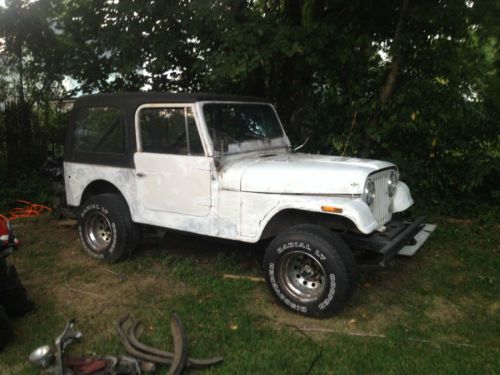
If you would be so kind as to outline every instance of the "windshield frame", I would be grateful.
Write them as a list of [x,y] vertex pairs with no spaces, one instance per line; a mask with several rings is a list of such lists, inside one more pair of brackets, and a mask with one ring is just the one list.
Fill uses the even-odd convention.
[[[201,101],[196,103],[198,118],[203,129],[202,131],[209,149],[209,156],[220,157],[227,155],[236,155],[244,153],[274,149],[291,147],[290,142],[287,136],[281,121],[274,106],[270,102],[248,101]],[[220,104],[229,105],[233,104],[240,105],[263,105],[271,108],[281,129],[282,137],[268,138],[265,140],[259,140],[243,142],[241,144],[246,146],[241,148],[241,150],[237,152],[222,152],[215,150],[212,139],[207,126],[205,119],[203,108],[207,104]],[[251,147],[254,143],[256,147]]]

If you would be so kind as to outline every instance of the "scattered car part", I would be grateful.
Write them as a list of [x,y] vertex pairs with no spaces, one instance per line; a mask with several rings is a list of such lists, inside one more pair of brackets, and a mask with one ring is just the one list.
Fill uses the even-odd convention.
[[122,367],[123,366],[129,369],[130,373],[134,374],[141,375],[141,368],[139,363],[137,359],[131,357],[125,356],[120,357],[120,358],[118,366]]
[[34,365],[38,367],[45,368],[49,367],[55,360],[55,355],[52,347],[48,345],[44,345],[39,347],[32,352],[29,356],[29,362]]
[[63,331],[60,336],[55,339],[56,351],[56,375],[65,375],[64,366],[64,352],[67,346],[72,343],[80,340],[82,336],[83,336],[81,332],[75,329],[75,319],[71,319],[66,325]]
[[142,360],[149,361],[160,364],[170,365],[173,359],[153,355],[149,353],[145,353],[138,350],[131,345],[128,340],[123,325],[128,316],[126,318],[122,319],[117,323],[116,330],[118,334],[119,338],[123,345],[126,351],[131,355],[137,358]]
[[113,371],[117,365],[118,363],[118,358],[115,356],[108,355],[103,357],[103,359],[107,361],[107,368],[108,372],[113,373]]
[[89,374],[93,374],[99,371],[102,371],[106,369],[108,365],[108,363],[105,359],[96,357],[77,357],[75,358],[66,358],[65,363],[66,367],[72,369],[76,374],[80,374],[84,375]]
[[[129,342],[136,348],[142,351],[152,354],[168,358],[173,358],[173,353],[154,348],[149,346],[145,345],[139,341],[139,339],[143,332],[142,324],[139,322],[134,322],[130,328],[128,334]],[[204,359],[194,358],[187,357],[187,367],[195,369],[203,369],[215,366],[223,362],[224,358],[222,357],[216,357]]]
[[173,361],[169,370],[168,375],[180,375],[184,368],[186,364],[188,348],[188,340],[183,328],[182,324],[178,316],[174,314],[171,319],[171,330],[173,338],[174,348],[174,354]]
[[119,375],[140,375],[143,373],[151,373],[156,369],[155,364],[151,362],[142,362],[133,357],[125,356],[118,357],[114,356],[95,357],[65,357],[65,348],[70,344],[81,339],[82,333],[75,328],[75,320],[70,320],[66,325],[63,332],[55,340],[56,354],[51,346],[47,345],[42,346],[34,350],[29,356],[29,361],[32,365],[44,369],[44,373],[60,375],[74,374],[94,374]]
[[86,375],[84,374],[117,375],[141,375],[141,368],[142,364],[137,359],[126,356],[117,357],[113,356],[106,356],[104,357],[79,357],[75,358],[67,357],[65,359],[65,365],[76,374]]
[[[136,321],[128,315],[118,321],[116,328],[120,340],[129,354],[144,361],[150,361],[154,363],[168,365],[172,368],[180,368],[179,364],[175,364],[176,362],[183,363],[182,355],[176,360],[176,352],[173,353],[148,346],[140,342],[139,339],[143,331],[141,323]],[[202,369],[212,367],[223,362],[224,358],[220,357],[206,359],[186,358],[184,365],[189,368]],[[179,317],[175,323],[172,317],[172,333],[174,336],[174,345],[183,351],[181,342],[187,344],[187,337],[186,339]]]
[[141,369],[141,371],[144,373],[154,373],[156,370],[156,366],[153,362],[149,362],[143,361],[140,363]]
[[[167,358],[172,359],[174,355],[173,353],[155,348],[145,345],[139,341],[139,339],[143,332],[142,323],[134,321],[133,322],[128,331],[128,337],[129,341],[135,348],[147,353]],[[202,369],[214,366],[223,362],[224,358],[222,357],[215,357],[213,358],[202,359],[194,358],[187,358],[187,362],[186,364],[188,368],[198,369]]]

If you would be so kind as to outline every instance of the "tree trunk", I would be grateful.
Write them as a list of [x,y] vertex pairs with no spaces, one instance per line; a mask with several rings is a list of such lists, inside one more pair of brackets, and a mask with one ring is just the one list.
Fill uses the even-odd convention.
[[379,127],[379,120],[382,106],[384,105],[393,94],[395,89],[397,80],[400,74],[403,56],[400,48],[398,45],[400,41],[404,22],[408,12],[409,4],[409,0],[403,0],[397,25],[395,31],[393,41],[393,45],[394,51],[391,66],[385,82],[380,91],[377,105],[365,128],[363,143],[360,155],[362,157],[366,157],[370,156],[373,140],[369,132],[372,129]]
[[17,170],[20,165],[20,147],[19,142],[20,138],[19,133],[19,128],[17,119],[18,111],[16,104],[11,102],[6,104],[4,115],[4,121],[6,134],[7,164],[8,170],[8,174],[10,178],[15,178]]

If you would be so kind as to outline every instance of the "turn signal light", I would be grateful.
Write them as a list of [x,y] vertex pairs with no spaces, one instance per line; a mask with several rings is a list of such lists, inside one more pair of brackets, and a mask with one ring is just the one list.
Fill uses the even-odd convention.
[[342,213],[343,211],[343,209],[342,208],[338,208],[333,206],[321,206],[321,210],[325,212],[338,213]]

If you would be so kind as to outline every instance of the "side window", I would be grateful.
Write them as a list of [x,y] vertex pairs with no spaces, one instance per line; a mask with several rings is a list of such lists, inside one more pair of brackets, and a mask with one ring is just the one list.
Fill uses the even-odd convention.
[[186,155],[204,155],[203,149],[200,137],[197,130],[196,123],[191,108],[174,108],[163,107],[159,108],[142,108],[139,114],[139,121],[142,149],[145,152]]
[[121,112],[118,108],[106,107],[92,107],[90,108],[84,108],[80,109],[77,116],[74,136],[75,150],[85,152],[107,153],[122,154],[125,150],[125,139],[123,117]]

